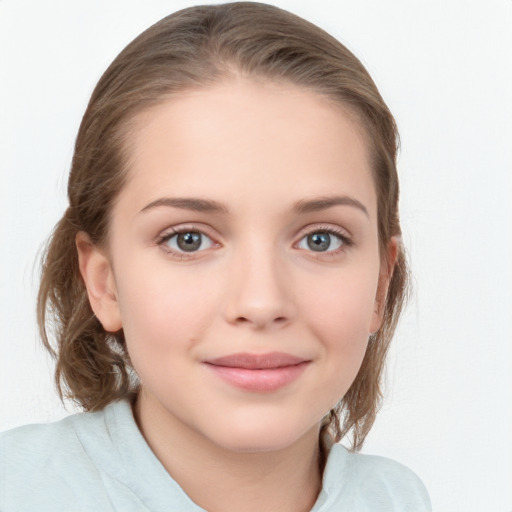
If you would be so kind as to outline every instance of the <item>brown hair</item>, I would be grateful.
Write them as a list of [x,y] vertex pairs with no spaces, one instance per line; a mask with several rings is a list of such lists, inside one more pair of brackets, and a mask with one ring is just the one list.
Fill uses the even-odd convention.
[[[38,320],[43,342],[57,360],[55,377],[60,397],[72,398],[86,410],[97,411],[115,400],[137,391],[137,382],[124,345],[123,333],[112,334],[105,331],[92,312],[79,270],[75,239],[77,232],[85,231],[94,244],[106,244],[108,240],[109,215],[126,177],[125,140],[135,115],[182,90],[207,86],[237,74],[296,84],[328,97],[355,115],[365,134],[372,158],[372,166],[378,201],[378,226],[380,249],[383,255],[392,236],[400,235],[396,162],[398,136],[394,120],[367,71],[356,57],[338,41],[314,25],[277,7],[251,2],[241,2],[221,5],[191,7],[166,17],[141,34],[122,51],[102,76],[93,93],[79,129],[68,185],[69,206],[50,238],[42,263],[42,277],[38,299]],[[329,429],[337,441],[351,431],[354,449],[360,448],[375,419],[381,398],[380,384],[385,357],[402,308],[407,287],[407,268],[402,248],[399,244],[399,252],[386,299],[383,326],[370,339],[362,365],[354,382],[337,407],[331,411],[323,428]],[[49,341],[48,330],[51,326],[54,332],[55,348]]]

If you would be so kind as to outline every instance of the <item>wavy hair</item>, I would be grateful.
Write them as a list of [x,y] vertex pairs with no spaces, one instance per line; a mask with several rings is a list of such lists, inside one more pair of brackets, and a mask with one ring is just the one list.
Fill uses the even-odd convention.
[[[53,231],[42,258],[42,275],[38,298],[38,323],[43,343],[56,359],[55,380],[60,397],[71,399],[89,411],[97,411],[113,401],[137,392],[138,382],[126,351],[123,333],[107,333],[93,314],[79,270],[75,238],[79,231],[85,231],[95,245],[108,244],[109,223],[112,207],[125,182],[127,173],[126,140],[132,122],[137,114],[187,89],[206,87],[236,75],[294,84],[328,97],[354,115],[365,136],[372,160],[372,171],[377,194],[379,247],[383,256],[392,237],[401,235],[398,208],[399,191],[396,164],[398,136],[395,122],[369,74],[358,59],[337,40],[316,26],[282,9],[261,3],[236,2],[227,4],[187,8],[162,19],[133,40],[108,67],[95,88],[82,120],[76,141],[68,185],[69,206]],[[399,241],[398,256],[387,294],[382,328],[370,337],[362,365],[355,380],[341,401],[325,418],[323,428],[329,430],[337,442],[351,432],[353,449],[360,449],[374,421],[382,398],[381,383],[385,357],[406,297],[408,274],[403,248]]]

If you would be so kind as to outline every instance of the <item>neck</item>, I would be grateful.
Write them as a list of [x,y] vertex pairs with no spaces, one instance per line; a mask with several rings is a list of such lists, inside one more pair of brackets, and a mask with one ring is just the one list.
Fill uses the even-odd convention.
[[254,512],[279,511],[307,512],[313,507],[321,487],[321,479],[319,445],[319,431],[317,427],[313,428],[293,444],[277,451],[244,453],[227,449],[217,445],[181,423],[175,418],[170,418],[165,409],[139,397],[134,408],[135,417],[143,435],[157,457],[172,477],[195,503],[209,512]]

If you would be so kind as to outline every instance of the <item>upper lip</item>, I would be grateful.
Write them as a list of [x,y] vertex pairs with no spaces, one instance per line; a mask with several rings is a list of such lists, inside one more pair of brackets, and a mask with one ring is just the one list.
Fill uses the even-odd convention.
[[280,352],[274,352],[262,354],[236,353],[204,361],[205,363],[217,366],[250,369],[267,369],[284,367],[297,365],[309,360],[289,354]]

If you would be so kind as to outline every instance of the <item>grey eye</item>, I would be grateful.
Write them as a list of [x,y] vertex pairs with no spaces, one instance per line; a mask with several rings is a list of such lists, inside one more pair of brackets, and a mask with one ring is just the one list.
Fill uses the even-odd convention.
[[202,233],[195,231],[185,231],[187,232],[177,233],[170,237],[166,243],[173,250],[180,252],[194,252],[207,249],[213,246],[213,241],[207,236]]
[[302,238],[298,245],[298,248],[310,250],[316,252],[325,252],[335,250],[339,248],[343,245],[343,240],[338,234],[322,231],[311,233]]

